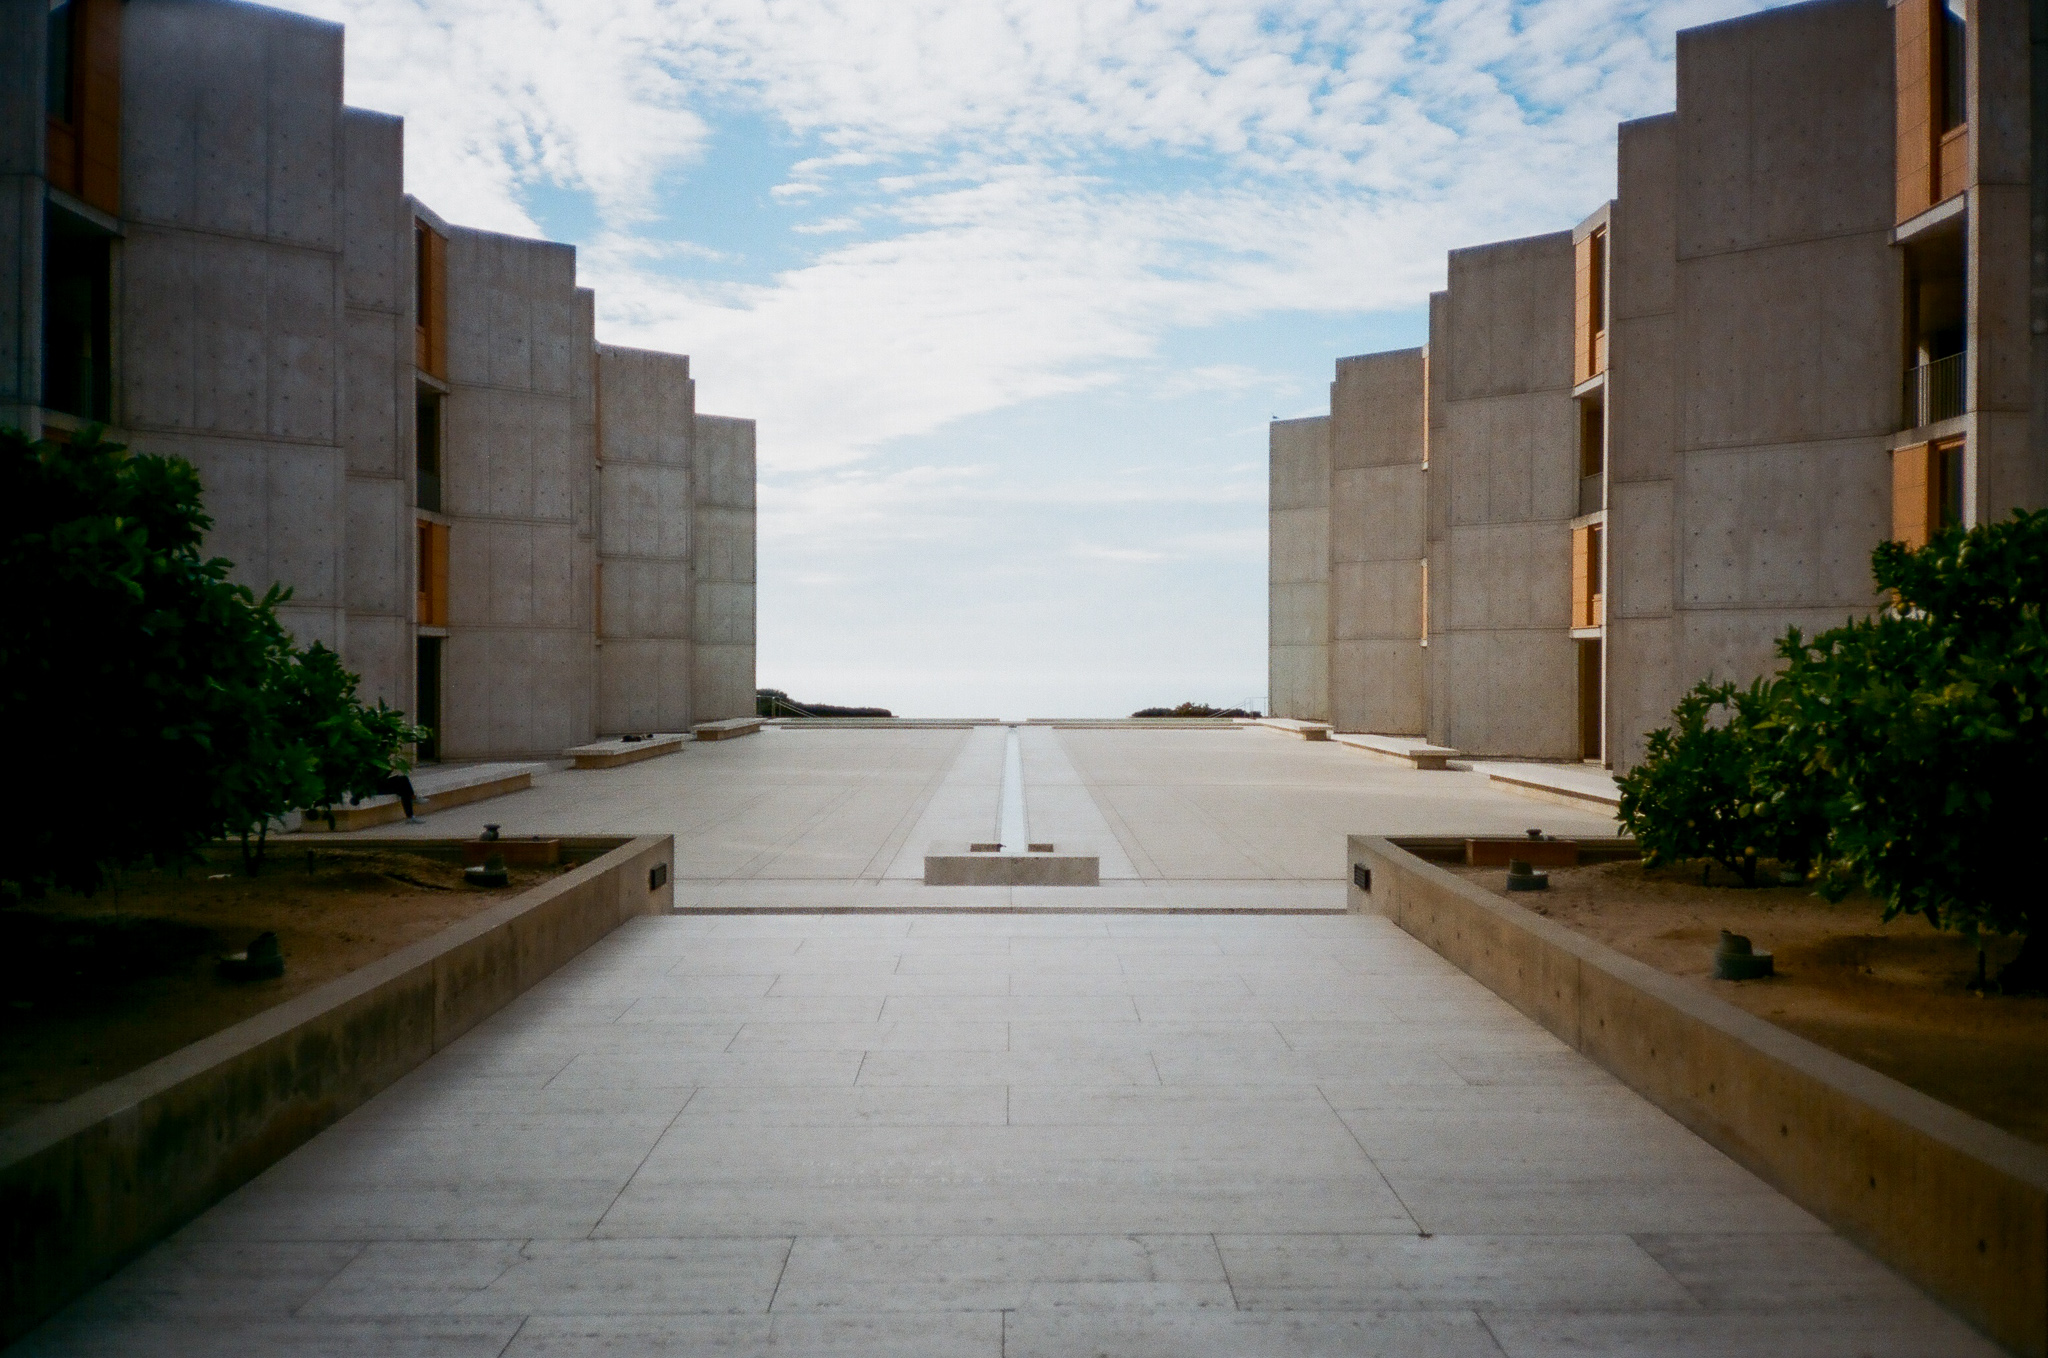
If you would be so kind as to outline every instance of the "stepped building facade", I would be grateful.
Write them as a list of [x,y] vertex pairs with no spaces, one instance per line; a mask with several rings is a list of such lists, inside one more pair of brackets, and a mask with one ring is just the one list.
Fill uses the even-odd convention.
[[754,682],[754,424],[697,413],[688,357],[597,344],[592,291],[577,286],[574,247],[462,228],[405,191],[402,119],[343,105],[341,27],[233,0],[63,0],[0,10],[0,423],[61,441],[94,424],[139,451],[180,455],[198,467],[214,527],[206,545],[253,588],[290,587],[284,618],[301,642],[324,641],[363,677],[363,688],[436,730],[433,753],[446,760],[549,756],[603,734],[665,730],[752,713]]
[[1338,360],[1328,416],[1275,422],[1271,435],[1271,704],[1276,715],[1331,722],[1340,729],[1415,736],[1476,754],[1632,765],[1685,688],[1707,675],[1745,681],[1774,668],[1774,641],[1793,625],[1811,633],[1877,607],[1868,567],[1874,545],[2048,505],[2048,109],[2041,86],[2048,34],[2031,32],[2026,0],[1817,0],[1679,33],[1677,111],[1620,126],[1616,197],[1567,231],[1450,252],[1446,290],[1431,296],[1426,347]]

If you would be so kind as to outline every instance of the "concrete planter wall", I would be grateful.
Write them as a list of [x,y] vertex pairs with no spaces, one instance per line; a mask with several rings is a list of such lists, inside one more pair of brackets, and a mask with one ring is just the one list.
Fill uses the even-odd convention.
[[1876,1254],[2007,1347],[2033,1358],[2048,1354],[2048,1150],[2032,1145],[1466,882],[1384,838],[1350,836],[1351,908],[1383,914],[1791,1198]]
[[671,908],[672,837],[581,842],[610,850],[583,866],[431,937],[2,1131],[0,1143],[0,1344],[17,1338],[74,1296],[371,1097],[631,917]]

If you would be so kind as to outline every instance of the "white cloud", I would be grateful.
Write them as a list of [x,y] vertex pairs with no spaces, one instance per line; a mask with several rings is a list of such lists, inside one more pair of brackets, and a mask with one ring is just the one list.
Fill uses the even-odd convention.
[[[857,459],[888,439],[1040,396],[1102,385],[1174,329],[1291,308],[1343,313],[1413,305],[1440,277],[1445,247],[1572,222],[1608,191],[1613,123],[1667,103],[1672,24],[1749,7],[1748,3],[1660,5],[1631,0],[1400,0],[1363,6],[1330,0],[1131,0],[303,0],[301,7],[349,23],[349,98],[408,115],[409,176],[451,218],[533,233],[519,189],[540,180],[589,192],[609,233],[584,259],[608,337],[692,351],[714,406],[764,412],[763,458],[773,467],[825,466]],[[664,176],[702,154],[715,110],[742,105],[834,149],[798,164],[771,195],[784,202],[837,189],[889,192],[879,238],[841,245],[753,288],[676,283],[631,245],[649,232]],[[814,240],[856,224],[841,215],[789,228]]]

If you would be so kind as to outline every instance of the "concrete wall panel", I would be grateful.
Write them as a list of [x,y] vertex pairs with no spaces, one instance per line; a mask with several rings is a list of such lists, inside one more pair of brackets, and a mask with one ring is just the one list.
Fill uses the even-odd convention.
[[1275,511],[1269,515],[1269,579],[1276,584],[1303,582],[1325,582],[1329,579],[1330,556],[1329,540],[1330,517],[1327,508],[1317,508]]
[[1332,643],[1330,719],[1340,730],[1400,735],[1422,735],[1426,722],[1425,660],[1428,652],[1415,640],[1339,640]]
[[1328,487],[1331,468],[1328,416],[1272,422],[1269,426],[1269,511],[1325,508],[1328,503]]
[[[1574,268],[1571,233],[1566,231],[1450,252],[1446,344],[1431,341],[1432,385],[1442,377],[1446,401],[1457,402],[1492,396],[1516,395],[1571,386],[1570,357]],[[1448,355],[1448,367],[1435,367],[1439,355]]]
[[1684,608],[1749,607],[1766,609],[1817,604],[1867,611],[1876,604],[1868,566],[1871,549],[1890,532],[1890,465],[1884,451],[1859,442],[1786,446],[1689,458],[1677,490],[1685,504],[1679,593]]
[[1624,618],[1668,617],[1674,606],[1675,580],[1673,529],[1673,487],[1670,481],[1617,482],[1611,486],[1609,512],[1609,549],[1606,608],[1609,619]]
[[1440,667],[1431,676],[1432,685],[1450,685],[1453,698],[1440,710],[1445,724],[1430,737],[1473,754],[1569,760],[1578,758],[1576,705],[1578,652],[1562,627],[1552,630],[1529,630],[1507,646],[1497,634],[1461,631],[1431,636],[1432,662]]
[[394,312],[351,307],[347,313],[340,431],[351,475],[402,480],[411,464],[411,425],[415,414],[410,402],[404,400],[411,385],[410,354],[400,355],[401,340],[408,351],[412,341],[411,328]]
[[[1332,474],[1330,521],[1331,544],[1330,555],[1333,562],[1417,562],[1425,552],[1425,475],[1419,461],[1404,465],[1379,466],[1337,471]],[[1421,415],[1418,401],[1414,414]]]
[[1678,673],[1675,620],[1668,616],[1644,618],[1614,617],[1609,624],[1607,646],[1607,723],[1605,748],[1611,766],[1619,775],[1636,766],[1644,758],[1646,732],[1670,725],[1670,714],[1680,692],[1693,681]]
[[1330,454],[1332,470],[1421,463],[1422,413],[1425,377],[1424,350],[1414,348],[1338,359],[1331,393]]
[[1332,566],[1331,591],[1337,606],[1333,608],[1330,622],[1332,640],[1391,639],[1420,640],[1423,563],[1419,560],[1394,561],[1338,562]]
[[1269,648],[1269,703],[1272,715],[1311,721],[1329,721],[1329,649],[1327,645],[1295,646],[1275,644]]
[[1855,236],[1786,243],[1775,248],[1688,259],[1681,276],[1684,444],[1689,447],[1712,447],[1890,433],[1895,422],[1904,357],[1899,322],[1903,305],[1901,273],[1882,229]]
[[[1325,646],[1330,638],[1329,589],[1325,583],[1317,581],[1289,583],[1275,581],[1269,584],[1269,634],[1274,648],[1302,649]],[[1274,715],[1292,715],[1278,712]]]
[[1873,219],[1889,219],[1893,209],[1893,40],[1890,12],[1881,0],[1815,0],[1762,14],[1682,31],[1678,38],[1678,96],[1680,193],[1687,206],[1678,225],[1680,258],[1857,232]]
[[126,215],[164,225],[282,241],[334,253],[341,248],[340,145],[343,34],[342,27],[256,6],[181,3],[177,0],[129,0],[123,17],[123,201]]

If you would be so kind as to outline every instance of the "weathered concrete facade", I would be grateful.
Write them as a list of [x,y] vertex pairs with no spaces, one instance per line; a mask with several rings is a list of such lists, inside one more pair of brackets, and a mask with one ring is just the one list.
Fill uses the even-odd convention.
[[1269,435],[1269,704],[1273,713],[1313,721],[1329,721],[1330,627],[1330,421],[1327,416],[1273,422]]
[[751,419],[697,415],[692,456],[692,533],[695,592],[691,635],[693,720],[710,721],[751,715],[755,712],[756,486],[756,426]]
[[[597,347],[592,293],[577,287],[574,248],[459,228],[404,193],[402,119],[343,106],[341,27],[231,0],[72,0],[68,6],[8,6],[0,16],[0,422],[61,439],[94,422],[139,450],[184,456],[198,466],[215,526],[207,545],[259,592],[276,582],[292,592],[281,614],[297,638],[335,647],[373,696],[435,727],[440,758],[551,755],[607,731],[656,729],[751,711],[753,686],[753,426],[714,420],[716,453],[702,453],[687,358]],[[613,562],[609,611],[601,598],[603,560]],[[599,447],[600,407],[614,437]]]
[[680,731],[692,724],[693,665],[691,648],[695,582],[692,529],[695,516],[692,489],[696,438],[695,391],[685,356],[599,345],[596,370],[603,404],[599,412],[599,727],[608,732]]
[[1572,403],[1572,239],[1567,232],[1452,252],[1444,304],[1432,310],[1430,383],[1441,412],[1429,441],[1431,627],[1429,739],[1476,753],[1568,758],[1576,756],[1576,673],[1567,592],[1557,585],[1570,579],[1570,522],[1577,510]]
[[1328,656],[1329,719],[1341,729],[1420,734],[1426,722],[1424,582],[1427,566],[1422,510],[1426,488],[1424,420],[1426,361],[1421,348],[1338,360],[1331,389],[1329,521],[1330,645]]
[[[2017,1],[1818,0],[1680,33],[1677,112],[1620,127],[1617,198],[1568,232],[1452,253],[1448,290],[1433,297],[1425,372],[1427,457],[1428,737],[1481,754],[1635,762],[1686,686],[1707,675],[1744,681],[1775,667],[1775,641],[1793,625],[1812,632],[1874,607],[1869,554],[1887,536],[1917,543],[1944,523],[1978,524],[2048,502],[2048,446],[2034,433],[2048,376],[2048,295],[2022,296],[2047,265],[2026,255],[2040,102],[2027,7]],[[1338,724],[1398,732],[1397,721],[1337,701],[1334,694],[1398,689],[1406,680],[1382,655],[1332,651],[1329,685]],[[1367,523],[1356,505],[1331,501],[1332,540]],[[1387,408],[1382,439],[1411,437],[1415,417]]]

